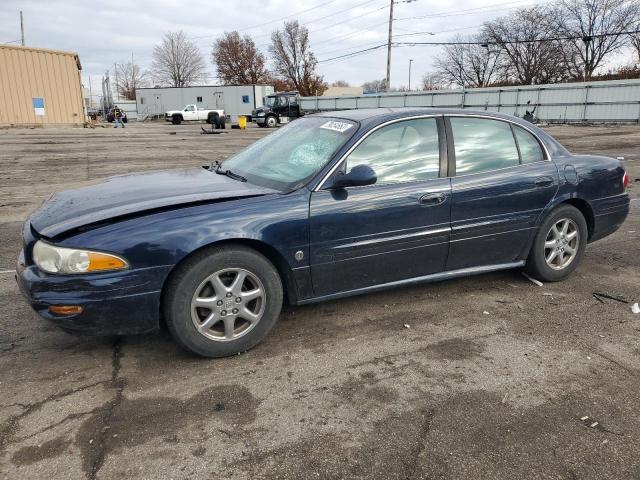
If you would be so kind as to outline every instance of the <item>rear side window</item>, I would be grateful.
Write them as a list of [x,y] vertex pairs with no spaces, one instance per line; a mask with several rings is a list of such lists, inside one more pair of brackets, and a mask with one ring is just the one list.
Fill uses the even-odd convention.
[[521,156],[521,160],[523,164],[544,161],[545,156],[541,146],[537,139],[529,132],[520,127],[513,125],[514,130]]
[[377,184],[386,184],[433,179],[439,177],[439,141],[437,123],[436,118],[425,118],[398,122],[381,128],[370,135],[350,154],[347,160],[347,171],[358,165],[367,165],[375,171],[378,178]]
[[519,165],[519,155],[509,122],[488,119],[459,117],[451,117],[450,119],[453,136],[456,164],[456,175],[463,175],[499,169]]

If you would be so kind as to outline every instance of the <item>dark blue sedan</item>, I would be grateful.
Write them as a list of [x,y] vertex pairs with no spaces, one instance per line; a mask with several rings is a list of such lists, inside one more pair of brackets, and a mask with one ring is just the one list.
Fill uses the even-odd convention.
[[102,183],[53,195],[24,225],[24,247],[18,259],[17,280],[30,305],[43,317],[65,329],[99,335],[146,333],[157,329],[162,318],[178,343],[194,353],[215,358],[245,351],[260,342],[275,324],[284,301],[298,305],[401,286],[523,266],[531,275],[545,281],[561,281],[578,266],[587,244],[615,232],[628,215],[627,176],[618,160],[601,156],[573,155],[543,131],[514,117],[486,112],[433,109],[376,109],[328,113],[304,117],[264,138],[222,164],[185,170],[163,171],[114,177]]

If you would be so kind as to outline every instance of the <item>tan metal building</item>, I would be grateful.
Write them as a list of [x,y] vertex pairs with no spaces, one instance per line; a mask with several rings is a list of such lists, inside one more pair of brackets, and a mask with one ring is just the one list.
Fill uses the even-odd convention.
[[78,54],[67,52],[18,46],[0,45],[0,126],[33,126],[82,125],[86,121],[81,78],[81,66]]

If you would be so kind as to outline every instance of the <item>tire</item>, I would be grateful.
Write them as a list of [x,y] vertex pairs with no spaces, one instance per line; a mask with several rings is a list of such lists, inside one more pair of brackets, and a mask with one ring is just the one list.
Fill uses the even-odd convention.
[[567,204],[558,207],[551,212],[542,224],[535,238],[526,263],[526,271],[534,277],[546,282],[554,282],[562,280],[574,271],[583,257],[588,237],[588,229],[586,221],[582,213],[576,208]]
[[215,128],[218,128],[218,115],[217,113],[213,113],[209,115],[207,119],[207,123],[211,125]]
[[218,128],[223,129],[223,130],[226,129],[226,117],[224,116],[220,117],[219,116],[218,124]]
[[277,119],[275,116],[271,115],[269,116],[267,116],[265,122],[265,126],[268,128],[275,128],[277,125],[278,124]]
[[180,125],[182,121],[182,119],[180,116],[176,115],[172,117],[172,124],[175,125]]
[[[174,339],[184,348],[198,355],[214,358],[234,355],[248,350],[256,345],[267,335],[278,319],[283,301],[283,288],[278,272],[270,261],[254,250],[241,246],[223,246],[209,248],[195,254],[178,267],[168,282],[163,299],[163,311],[168,328]],[[240,272],[246,277],[239,290],[234,284]],[[253,315],[254,321],[249,321],[248,315]],[[200,306],[194,306],[198,297]]]

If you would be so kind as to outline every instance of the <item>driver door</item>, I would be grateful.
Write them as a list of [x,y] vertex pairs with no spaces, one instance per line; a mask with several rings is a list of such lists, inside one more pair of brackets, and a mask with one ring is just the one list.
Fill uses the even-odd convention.
[[331,189],[331,178],[312,194],[310,202],[310,258],[314,295],[321,296],[415,278],[444,270],[449,246],[451,182],[446,176],[446,147],[442,117],[435,116],[398,121],[379,128],[368,135],[347,157],[337,171],[349,172],[354,166],[366,164],[377,173],[377,181],[374,185]]
[[184,109],[183,113],[183,117],[185,121],[188,121],[197,120],[197,113],[196,109],[194,105],[189,105]]

